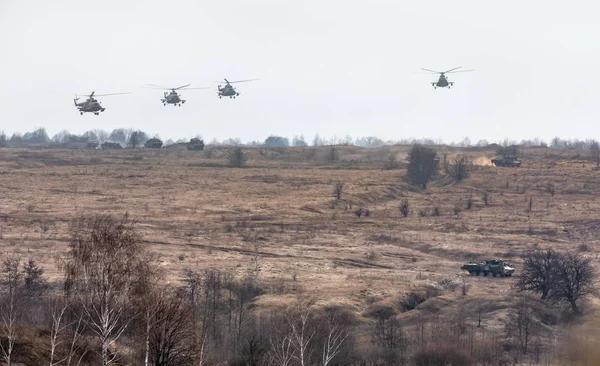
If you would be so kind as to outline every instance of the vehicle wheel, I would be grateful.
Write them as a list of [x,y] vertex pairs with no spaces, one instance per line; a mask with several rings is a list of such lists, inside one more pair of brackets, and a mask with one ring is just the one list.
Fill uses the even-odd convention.
[[487,277],[489,273],[485,271],[483,273],[484,277]]
[[235,97],[237,96],[233,96],[233,99],[237,98]]
[[80,112],[80,115],[83,115],[83,112]]
[[221,95],[220,97],[219,95],[219,99],[222,99]]
[[481,274],[481,272],[479,271],[477,271],[475,272],[476,276],[480,276]]
[[493,277],[496,277],[497,275],[497,273],[492,273]]

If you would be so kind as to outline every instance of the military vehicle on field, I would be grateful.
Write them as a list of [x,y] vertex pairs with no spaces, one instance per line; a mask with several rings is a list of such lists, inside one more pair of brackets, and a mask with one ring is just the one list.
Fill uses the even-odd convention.
[[108,142],[108,141],[101,144],[101,149],[105,150],[108,149],[122,149],[122,146],[118,143]]
[[159,149],[161,148],[163,143],[160,139],[156,138],[152,138],[148,140],[147,140],[145,144],[144,145],[145,148],[154,148]]
[[188,144],[187,145],[187,149],[190,150],[200,151],[204,149],[204,141],[198,138],[192,138]]
[[516,158],[518,157],[514,156],[504,156],[506,157],[492,159],[491,161],[495,166],[510,167],[518,167],[521,165],[521,161]]
[[479,275],[487,276],[490,274],[494,277],[500,276],[501,277],[511,277],[515,270],[514,267],[510,264],[502,260],[492,259],[494,260],[487,260],[483,262],[476,262],[470,261],[460,268],[469,272],[469,274],[474,275],[481,276]]

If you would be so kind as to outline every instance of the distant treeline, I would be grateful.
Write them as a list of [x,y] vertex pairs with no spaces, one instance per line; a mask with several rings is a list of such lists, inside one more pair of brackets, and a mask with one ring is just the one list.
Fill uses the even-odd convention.
[[[493,142],[486,140],[480,140],[474,143],[467,136],[461,142],[452,142],[446,143],[440,139],[420,138],[404,138],[396,140],[383,140],[375,136],[359,137],[354,139],[350,136],[325,138],[317,134],[309,141],[302,135],[295,135],[291,140],[287,137],[272,135],[268,137],[263,141],[250,141],[244,142],[239,138],[229,138],[221,141],[214,139],[207,145],[223,146],[272,147],[298,147],[339,145],[356,146],[372,148],[394,145],[412,145],[416,144],[436,146],[446,145],[454,147],[470,147],[481,148],[499,146],[542,147],[563,148],[577,148],[586,149],[591,147],[595,144],[595,139],[563,139],[555,136],[549,143],[539,138],[518,140],[505,139],[501,141]],[[117,143],[124,147],[142,147],[150,138],[160,140],[159,135],[152,135],[144,131],[124,128],[115,129],[110,132],[99,129],[90,130],[80,135],[74,134],[64,130],[50,137],[45,128],[41,127],[25,134],[15,133],[10,137],[0,130],[0,146],[16,146],[32,144],[62,145],[69,144],[83,144],[94,142],[101,144],[105,142]],[[182,138],[177,140],[169,139],[165,141],[161,141],[163,146],[189,142],[189,139]],[[201,136],[197,135],[196,138],[202,140]]]

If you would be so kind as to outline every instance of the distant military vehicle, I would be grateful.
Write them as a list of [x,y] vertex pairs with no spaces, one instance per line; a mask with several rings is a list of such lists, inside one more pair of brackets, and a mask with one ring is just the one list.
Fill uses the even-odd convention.
[[461,265],[461,269],[470,272],[468,274],[480,276],[478,275],[488,276],[489,273],[494,276],[507,277],[511,277],[515,270],[513,266],[508,263],[502,260],[492,259],[494,260],[487,260],[483,262],[475,262],[471,261],[462,266]]
[[204,141],[198,138],[192,138],[188,144],[187,145],[187,149],[190,150],[200,151],[204,149]]
[[521,165],[521,161],[516,158],[518,157],[514,156],[504,156],[506,157],[492,159],[491,161],[495,166],[510,167],[518,167]]
[[159,149],[161,148],[163,143],[160,139],[156,138],[152,138],[148,140],[147,140],[145,144],[144,145],[145,148],[155,148]]
[[109,142],[105,142],[101,144],[101,149],[105,150],[108,149],[122,149],[122,146],[118,143]]

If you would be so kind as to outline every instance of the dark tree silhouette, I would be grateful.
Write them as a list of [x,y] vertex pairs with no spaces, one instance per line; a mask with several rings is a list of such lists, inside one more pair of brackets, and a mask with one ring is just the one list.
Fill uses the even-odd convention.
[[437,153],[434,149],[428,148],[421,145],[414,145],[409,153],[407,158],[408,162],[408,166],[406,175],[411,184],[419,185],[425,189],[430,179],[436,172],[436,157]]
[[523,270],[516,284],[517,288],[522,291],[526,290],[540,292],[542,299],[546,299],[552,289],[554,289],[558,280],[558,267],[560,254],[551,249],[546,250],[541,250],[531,251],[523,255]]

